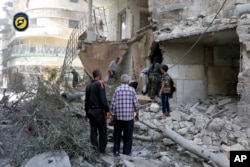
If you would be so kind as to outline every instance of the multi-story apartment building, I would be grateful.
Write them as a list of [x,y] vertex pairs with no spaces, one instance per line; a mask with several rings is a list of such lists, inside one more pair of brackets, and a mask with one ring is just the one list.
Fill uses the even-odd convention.
[[[41,74],[49,74],[50,71],[54,69],[59,69],[63,63],[68,40],[73,28],[77,25],[80,20],[85,17],[88,6],[84,0],[42,0],[13,0],[9,6],[14,6],[9,8],[7,2],[4,8],[8,21],[1,32],[3,33],[2,39],[8,41],[7,48],[3,52],[3,79],[8,82],[8,86],[10,86],[14,76],[16,77],[15,73],[21,74],[22,78],[27,78]],[[29,28],[21,32],[15,30],[12,25],[13,16],[19,12],[23,12],[27,14],[29,18]],[[77,59],[73,62],[73,66],[83,70],[81,62]]]

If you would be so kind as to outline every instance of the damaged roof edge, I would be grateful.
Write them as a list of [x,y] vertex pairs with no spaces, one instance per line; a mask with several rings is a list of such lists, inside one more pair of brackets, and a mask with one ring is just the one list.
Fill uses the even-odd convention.
[[154,34],[154,38],[156,42],[160,42],[170,40],[176,39],[189,37],[194,36],[205,34],[207,34],[215,32],[219,32],[221,31],[233,29],[237,27],[237,23],[232,23],[234,24],[226,25],[214,26],[208,29],[206,33],[204,33],[205,29],[198,29],[195,31],[188,31],[186,32],[184,31],[176,33],[160,33],[160,35],[159,36],[156,31]]

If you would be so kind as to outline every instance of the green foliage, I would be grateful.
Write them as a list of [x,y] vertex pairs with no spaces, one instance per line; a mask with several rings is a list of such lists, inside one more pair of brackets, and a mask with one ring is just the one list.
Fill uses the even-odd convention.
[[55,69],[54,69],[50,71],[50,75],[48,79],[50,82],[53,81],[55,81],[58,75],[58,71]]

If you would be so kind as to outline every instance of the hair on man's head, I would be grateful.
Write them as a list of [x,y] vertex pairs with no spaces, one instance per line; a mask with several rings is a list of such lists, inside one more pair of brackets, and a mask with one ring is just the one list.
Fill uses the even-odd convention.
[[95,69],[92,74],[93,74],[93,78],[95,78],[101,75],[101,73],[99,69]]
[[164,64],[160,66],[162,67],[161,68],[166,72],[168,71],[168,66]]
[[125,84],[129,82],[129,76],[127,74],[123,74],[121,77],[121,83],[124,83]]

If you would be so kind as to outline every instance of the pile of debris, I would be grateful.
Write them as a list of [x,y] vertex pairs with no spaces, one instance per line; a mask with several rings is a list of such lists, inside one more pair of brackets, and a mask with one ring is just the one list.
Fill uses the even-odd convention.
[[[241,123],[241,118],[238,114],[236,100],[232,98],[218,97],[210,97],[206,100],[201,100],[194,104],[188,104],[178,107],[171,103],[172,108],[171,117],[162,118],[161,103],[153,102],[146,96],[138,96],[141,105],[140,110],[140,121],[135,122],[132,156],[128,156],[122,155],[118,158],[114,158],[112,152],[113,148],[112,137],[113,126],[108,126],[109,138],[109,142],[107,148],[107,155],[101,156],[93,151],[89,154],[86,151],[90,148],[86,139],[86,133],[89,134],[89,125],[81,117],[77,117],[77,113],[84,116],[83,101],[71,101],[61,108],[57,108],[57,116],[49,115],[52,119],[45,117],[40,111],[35,115],[30,115],[29,110],[14,112],[0,111],[0,132],[6,136],[0,136],[0,155],[7,155],[8,149],[13,147],[10,138],[16,143],[19,135],[22,140],[26,140],[25,144],[21,143],[16,144],[15,148],[21,145],[35,145],[37,149],[42,144],[35,144],[35,141],[42,141],[49,146],[44,145],[40,151],[35,151],[34,158],[23,160],[23,167],[38,166],[38,161],[41,166],[48,165],[56,165],[63,163],[65,167],[78,166],[78,167],[109,166],[120,166],[131,167],[136,166],[140,167],[151,166],[171,166],[176,167],[187,166],[207,167],[216,165],[221,167],[220,163],[228,162],[230,150],[250,150],[250,129],[248,125]],[[12,161],[7,158],[0,159],[1,163],[4,167],[11,167]],[[73,150],[76,145],[81,150],[85,149],[85,153],[81,152],[73,155],[67,148]],[[69,124],[62,131],[56,123],[65,124],[66,119]],[[51,129],[55,130],[50,139],[45,138],[45,131],[52,132]],[[29,128],[30,122],[34,129],[36,133],[30,133]],[[65,139],[70,142],[64,143],[65,147],[61,147],[62,141]],[[86,156],[94,158],[94,162],[87,160]],[[56,151],[59,147],[66,151]],[[8,141],[12,146],[8,148]],[[58,159],[59,155],[65,158]],[[19,149],[20,153],[26,151]],[[56,146],[52,143],[59,143]],[[56,117],[57,122],[53,121]],[[50,140],[54,142],[49,144]],[[17,148],[12,149],[17,151]],[[7,136],[8,132],[10,136]]]

